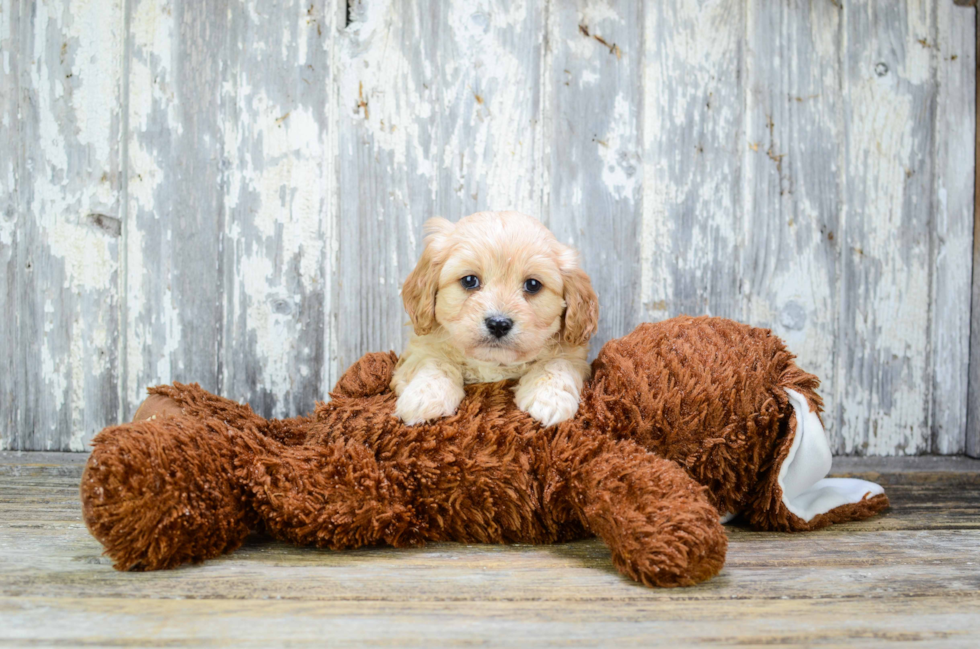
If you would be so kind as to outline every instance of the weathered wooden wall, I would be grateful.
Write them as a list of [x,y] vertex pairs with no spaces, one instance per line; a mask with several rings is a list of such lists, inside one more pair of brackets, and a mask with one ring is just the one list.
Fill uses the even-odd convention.
[[595,347],[641,322],[684,313],[712,313],[774,328],[822,378],[835,449],[848,454],[960,453],[965,449],[973,227],[976,44],[975,11],[946,0],[719,0],[532,2],[493,0],[210,0],[0,1],[0,448],[80,450],[99,427],[130,416],[147,384],[192,379],[277,417],[309,410],[348,364],[365,351],[400,347],[408,332],[397,289],[420,252],[422,221],[434,214],[455,218],[480,209],[515,208],[537,215],[561,238],[580,248],[600,295],[603,321]]

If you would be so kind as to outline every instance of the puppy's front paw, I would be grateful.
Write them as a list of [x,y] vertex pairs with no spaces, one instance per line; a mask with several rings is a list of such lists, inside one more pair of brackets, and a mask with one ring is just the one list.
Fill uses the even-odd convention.
[[576,414],[579,402],[578,391],[558,382],[543,380],[539,384],[528,386],[520,386],[516,394],[516,402],[519,408],[529,414],[535,419],[545,426],[551,426],[571,418]]
[[396,415],[407,424],[412,425],[450,415],[455,412],[465,393],[462,387],[447,377],[429,377],[418,377],[409,384],[398,398],[396,404]]

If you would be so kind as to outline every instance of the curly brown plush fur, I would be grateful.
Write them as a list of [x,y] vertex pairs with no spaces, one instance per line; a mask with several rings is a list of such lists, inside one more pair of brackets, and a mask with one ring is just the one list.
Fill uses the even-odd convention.
[[388,388],[397,357],[390,353],[368,354],[346,372],[330,396],[311,416],[267,421],[241,405],[206,392],[195,384],[154,387],[133,423],[107,428],[96,437],[81,487],[85,522],[119,569],[157,569],[207,559],[235,549],[256,526],[279,539],[338,550],[382,543],[398,546],[419,545],[429,541],[554,543],[596,534],[609,545],[615,565],[633,579],[652,586],[691,585],[715,575],[723,566],[727,543],[718,512],[740,512],[758,528],[797,531],[870,516],[888,505],[883,494],[805,521],[786,510],[775,474],[791,445],[796,421],[784,388],[803,393],[814,413],[820,410],[816,378],[798,369],[781,341],[769,332],[716,318],[681,318],[641,326],[628,336],[608,343],[599,354],[576,418],[546,430],[515,407],[510,382],[470,385],[456,414],[428,424],[406,426],[394,416],[395,397]]

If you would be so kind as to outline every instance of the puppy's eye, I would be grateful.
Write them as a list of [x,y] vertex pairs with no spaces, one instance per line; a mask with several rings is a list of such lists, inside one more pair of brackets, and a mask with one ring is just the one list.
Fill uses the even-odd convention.
[[535,279],[527,279],[524,284],[524,291],[530,294],[535,294],[539,292],[543,287],[542,283]]
[[474,290],[480,287],[480,280],[477,276],[473,275],[469,275],[462,278],[460,282],[463,288],[467,290]]

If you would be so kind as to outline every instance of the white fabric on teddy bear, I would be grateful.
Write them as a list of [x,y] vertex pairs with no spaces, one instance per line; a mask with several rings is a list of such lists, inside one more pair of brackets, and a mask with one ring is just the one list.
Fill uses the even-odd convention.
[[[819,515],[842,505],[860,502],[863,498],[885,493],[879,484],[863,480],[847,478],[826,478],[832,467],[832,455],[825,431],[817,414],[811,411],[804,396],[790,388],[786,391],[795,414],[796,430],[790,450],[780,469],[777,480],[782,492],[782,501],[790,512],[807,522]],[[727,523],[736,517],[737,513],[726,513],[721,518],[722,524]]]
[[863,498],[885,493],[879,484],[859,479],[841,478],[825,478],[832,466],[832,456],[825,431],[817,414],[811,411],[805,398],[795,390],[787,389],[787,393],[796,415],[796,431],[788,456],[780,468],[778,481],[783,493],[782,500],[789,511],[808,522],[816,516],[842,505],[860,502]]

